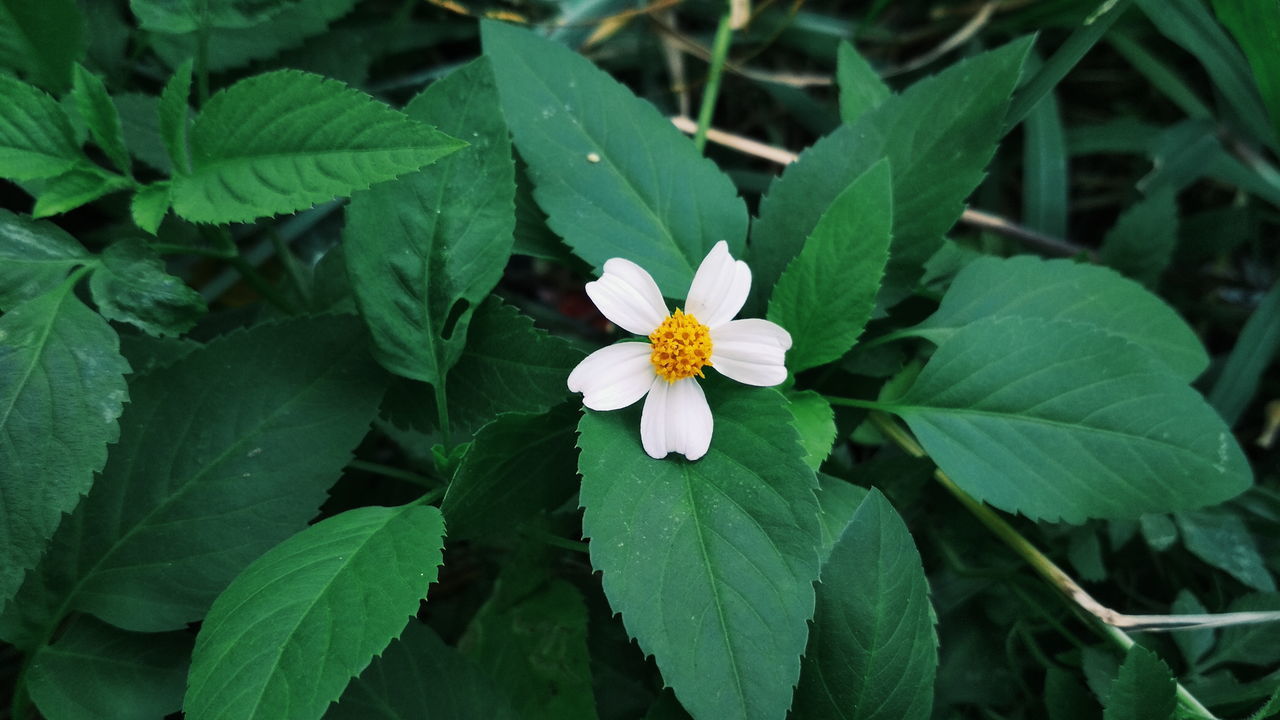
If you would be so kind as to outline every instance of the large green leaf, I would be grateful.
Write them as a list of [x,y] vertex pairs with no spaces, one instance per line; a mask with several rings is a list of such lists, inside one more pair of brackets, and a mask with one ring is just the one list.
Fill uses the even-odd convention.
[[103,80],[77,63],[74,67],[73,89],[72,94],[79,114],[94,141],[120,171],[127,173],[131,170],[130,156],[126,147],[120,115],[107,91]]
[[191,130],[192,173],[176,175],[173,187],[175,212],[190,221],[212,223],[244,222],[263,216],[298,211],[416,170],[462,147],[462,143],[339,82],[299,71],[279,70],[242,80],[209,98]]
[[73,62],[84,56],[86,48],[85,20],[75,0],[0,0],[0,67],[20,69],[35,84],[52,92],[59,93],[71,87]]
[[320,717],[353,678],[403,630],[434,582],[442,559],[444,523],[437,507],[415,505],[395,508],[377,507],[358,508],[319,522],[268,551],[242,571],[213,604],[196,641],[183,709],[187,718],[290,720]]
[[108,172],[94,165],[84,164],[76,167],[54,178],[41,182],[35,190],[37,199],[31,214],[37,219],[67,212],[111,193],[128,188],[131,184],[127,178]]
[[1078,323],[1007,317],[980,321],[962,327],[944,340],[907,393],[883,406],[904,418],[938,466],[971,495],[1001,509],[1037,519],[1081,522],[1088,518],[1136,518],[1143,514],[1195,508],[1220,502],[1245,490],[1252,482],[1250,466],[1228,428],[1200,396],[1155,359],[1125,339]]
[[821,542],[819,550],[820,562],[825,563],[832,549],[843,534],[868,492],[866,488],[826,474],[818,473],[818,479],[820,487],[817,497],[820,508],[821,534]]
[[444,643],[429,626],[412,620],[399,638],[391,643],[348,687],[337,704],[331,707],[324,717],[328,720],[518,720],[509,701],[497,691],[493,681],[468,659]]
[[1253,70],[1253,75],[1277,133],[1276,137],[1280,140],[1280,53],[1275,52],[1280,45],[1280,3],[1273,0],[1212,0],[1217,17],[1231,32],[1242,48]]
[[130,368],[119,352],[119,337],[101,317],[84,306],[73,293],[77,278],[73,278],[0,316],[0,505],[0,608],[14,595],[22,582],[24,571],[36,564],[63,517],[78,504],[107,460],[107,445],[119,437],[118,423],[128,392],[123,376]]
[[638,407],[609,413],[587,412],[580,424],[583,531],[590,539],[592,565],[603,573],[604,593],[642,649],[655,657],[664,679],[694,716],[713,718],[776,718],[785,715],[798,677],[812,608],[820,538],[814,476],[806,464],[783,397],[777,391],[708,386],[716,428],[708,453],[698,461],[650,459],[641,448]]
[[798,255],[790,262],[774,288],[768,307],[768,318],[786,329],[792,337],[793,346],[787,354],[789,369],[794,373],[838,359],[852,347],[871,316],[889,254],[892,218],[891,174],[888,163],[882,159],[840,193],[821,217]]
[[814,144],[776,180],[761,203],[759,221],[752,227],[751,262],[755,278],[753,287],[765,294],[772,288],[834,200],[850,183],[885,156],[892,166],[893,240],[881,303],[891,303],[906,295],[919,277],[924,262],[938,249],[944,234],[962,214],[964,201],[984,176],[984,168],[994,153],[1005,112],[1031,42],[1029,37],[960,62],[933,77],[921,81]]
[[926,720],[930,714],[937,661],[937,642],[927,580],[909,530],[879,490],[872,490],[865,498],[823,565],[817,592],[815,616],[796,694],[793,717],[799,720]]
[[847,124],[852,124],[867,111],[879,106],[892,95],[891,91],[868,62],[847,42],[841,42],[837,52],[837,82],[839,89],[839,101],[841,121]]
[[1171,720],[1176,704],[1176,685],[1169,669],[1154,653],[1139,645],[1133,645],[1129,649],[1116,677],[1112,683],[1109,695],[1105,703],[1104,720]]
[[379,361],[397,375],[439,385],[463,350],[472,313],[501,277],[513,243],[515,184],[511,149],[488,62],[481,58],[432,85],[405,108],[408,116],[469,139],[470,146],[417,173],[357,195],[348,209],[344,239],[345,259],[360,310],[372,332]]
[[74,267],[91,261],[87,252],[76,239],[52,223],[34,220],[0,208],[0,310],[7,310],[56,286],[66,278],[68,271]]
[[1190,327],[1163,300],[1111,270],[1066,260],[1044,260],[1029,255],[1010,258],[981,258],[969,264],[955,277],[937,312],[910,331],[940,344],[965,326],[988,318],[1017,317],[1056,320],[1085,324],[1131,342],[1187,380],[1195,379],[1208,365],[1208,354]]
[[485,52],[493,61],[504,110],[522,157],[528,163],[537,201],[549,217],[549,224],[579,256],[599,269],[611,257],[626,257],[649,271],[666,297],[683,297],[701,260],[718,240],[727,241],[733,254],[740,257],[747,228],[747,213],[731,182],[655,109],[573,51],[523,29],[488,20],[481,25]]
[[54,177],[88,161],[81,152],[69,119],[61,105],[43,91],[7,75],[0,74],[0,96],[5,99],[0,105],[0,177],[19,181]]
[[96,269],[90,283],[95,301],[103,315],[112,320],[130,323],[155,336],[180,334],[191,328],[206,310],[203,298],[180,279],[167,273],[162,260],[142,241],[130,237],[111,244],[101,255],[101,267]]
[[132,384],[130,406],[121,423],[121,438],[89,495],[60,526],[51,547],[0,621],[0,636],[23,647],[38,644],[70,609],[85,611],[126,629],[150,632],[178,628],[203,616],[216,596],[242,568],[268,548],[307,525],[367,430],[386,380],[369,356],[358,320],[340,315],[265,325],[227,335]]
[[25,684],[33,702],[47,720],[152,720],[177,712],[180,708],[192,644],[192,637],[184,632],[153,634],[132,633],[109,626],[89,616],[77,616],[66,628],[55,643],[42,648],[32,656]]
[[241,28],[252,27],[298,4],[303,0],[130,0],[130,7],[144,29],[158,32],[179,34],[215,28]]

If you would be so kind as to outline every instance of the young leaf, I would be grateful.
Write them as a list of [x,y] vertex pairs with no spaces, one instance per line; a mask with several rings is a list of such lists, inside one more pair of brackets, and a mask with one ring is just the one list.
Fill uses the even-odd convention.
[[1198,394],[1149,355],[1123,339],[1078,323],[1005,317],[968,324],[943,341],[908,392],[885,406],[905,419],[937,465],[972,496],[1009,512],[1021,512],[1032,519],[1079,523],[1088,518],[1135,518],[1142,514],[1188,509],[1218,503],[1244,491],[1252,482],[1250,466],[1229,430]]
[[792,415],[792,422],[798,433],[805,452],[804,459],[806,464],[816,472],[830,453],[835,440],[837,431],[832,408],[820,393],[810,390],[803,391],[791,391],[786,394],[789,401],[788,407]]
[[139,631],[171,630],[202,617],[215,597],[242,568],[271,546],[305,526],[350,458],[350,450],[365,436],[386,380],[368,355],[365,338],[355,318],[329,316],[265,325],[228,335],[137,381],[130,387],[131,403],[121,423],[120,439],[88,497],[62,522],[50,548],[0,621],[0,636],[24,648],[39,642],[69,609],[90,612],[119,627]]
[[324,716],[326,720],[518,720],[508,700],[499,693],[493,682],[470,660],[445,644],[430,627],[420,622],[410,621],[403,633],[350,684],[338,702]]
[[74,74],[72,95],[81,118],[87,127],[94,141],[119,171],[130,174],[131,166],[130,156],[125,144],[120,116],[100,77],[76,63],[74,67]]
[[696,462],[650,459],[641,448],[637,408],[609,413],[587,412],[578,426],[584,535],[589,537],[593,568],[602,572],[605,594],[643,650],[655,657],[664,679],[694,716],[720,718],[776,718],[786,714],[799,673],[813,601],[820,533],[812,472],[806,465],[782,395],[772,390],[717,391],[708,392],[717,425],[708,454]]
[[1106,234],[1099,253],[1102,262],[1149,287],[1154,287],[1172,259],[1178,236],[1178,211],[1173,192],[1166,189],[1154,193],[1128,208]]
[[186,633],[142,634],[123,631],[86,616],[77,616],[52,645],[42,647],[31,658],[26,685],[34,703],[46,720],[83,720],[90,718],[121,720],[150,720],[177,712],[180,708],[192,645],[191,637]]
[[633,260],[650,272],[665,296],[683,297],[701,260],[718,240],[727,240],[734,255],[740,257],[747,228],[747,212],[732,183],[657,111],[576,53],[529,31],[494,21],[481,23],[485,54],[492,59],[507,120],[535,185],[535,198],[549,217],[549,225],[582,258],[598,269],[613,256]]
[[0,310],[8,310],[55,287],[65,279],[69,270],[90,260],[88,253],[77,240],[52,223],[33,220],[0,208]]
[[189,173],[191,169],[191,161],[187,135],[190,118],[189,99],[192,80],[192,60],[187,60],[178,67],[163,89],[157,108],[159,124],[159,132],[173,167],[180,173]]
[[864,499],[823,566],[817,592],[815,616],[796,694],[793,715],[797,720],[927,720],[931,710],[938,644],[928,593],[928,582],[909,530],[886,499],[874,488]]
[[1255,539],[1241,518],[1229,510],[1217,508],[1175,514],[1174,518],[1179,530],[1183,543],[1187,550],[1209,564],[1223,570],[1249,587],[1266,592],[1275,592],[1276,585],[1257,546]]
[[126,178],[106,172],[94,165],[85,164],[74,168],[54,178],[44,182],[36,194],[37,199],[32,212],[33,217],[42,218],[70,211],[113,192],[129,188],[132,184]]
[[61,105],[44,92],[10,76],[0,74],[0,96],[5,99],[0,105],[0,177],[21,181],[58,176],[87,161],[80,149],[69,119]]
[[775,286],[768,307],[768,318],[788,330],[793,340],[793,346],[786,358],[793,374],[838,359],[853,346],[871,316],[889,254],[892,216],[891,174],[888,163],[882,159],[851,183],[822,215],[800,252],[789,264]]
[[[61,93],[71,87],[73,62],[84,56],[86,47],[86,23],[75,0],[0,0],[0,66],[19,68],[35,84],[53,93]],[[0,93],[7,99],[7,93]]]
[[195,645],[183,709],[190,720],[319,717],[344,689],[403,629],[436,578],[442,558],[444,524],[437,507],[414,505],[402,507],[364,507],[329,518],[280,543],[245,568],[216,600],[204,622]]
[[191,328],[206,309],[203,297],[180,279],[168,274],[160,257],[143,242],[133,238],[126,238],[111,245],[101,255],[102,265],[93,274],[90,284],[94,299],[103,315],[109,319],[132,324],[154,336],[178,335]]
[[471,145],[422,171],[354,197],[348,211],[344,238],[345,258],[360,310],[372,333],[378,359],[386,369],[405,377],[439,385],[462,351],[475,307],[499,281],[512,247],[514,223],[514,165],[488,61],[481,58],[433,84],[405,108],[409,117],[471,139]]
[[1139,645],[1133,645],[1129,649],[1114,681],[1105,705],[1104,720],[1171,720],[1176,704],[1176,684],[1168,668],[1155,654]]
[[302,0],[130,0],[130,7],[144,29],[156,32],[178,34],[218,28],[242,28],[254,26],[298,4]]
[[879,106],[892,95],[891,91],[867,61],[846,41],[841,41],[837,53],[837,82],[839,89],[840,116],[843,123],[852,124],[866,112]]
[[1044,260],[1029,255],[1004,259],[985,256],[969,264],[955,277],[937,312],[910,331],[940,344],[965,326],[988,318],[1015,317],[1060,320],[1085,324],[1133,343],[1135,347],[1167,365],[1174,373],[1188,381],[1198,376],[1208,365],[1208,355],[1192,329],[1163,300],[1111,270],[1066,260]]
[[214,95],[203,108],[191,130],[192,173],[177,175],[173,181],[174,210],[193,222],[217,223],[246,222],[260,217],[297,211],[411,172],[461,148],[464,144],[337,81],[298,71],[280,70],[244,79]]
[[4,497],[4,511],[0,515],[0,608],[13,597],[23,580],[24,571],[35,566],[65,514],[77,506],[107,459],[107,444],[115,442],[120,432],[117,422],[128,394],[123,375],[130,370],[120,353],[117,333],[98,315],[84,306],[74,294],[75,276],[51,290],[0,315],[0,449],[0,497]]
[[138,227],[151,235],[155,235],[169,209],[171,200],[169,183],[162,181],[138,189],[135,193],[130,206],[131,216]]

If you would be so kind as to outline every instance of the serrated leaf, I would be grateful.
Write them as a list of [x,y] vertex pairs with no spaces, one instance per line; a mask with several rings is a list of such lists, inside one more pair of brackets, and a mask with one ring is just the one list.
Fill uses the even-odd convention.
[[866,112],[879,106],[892,95],[891,91],[867,61],[856,50],[850,43],[842,40],[837,51],[837,68],[836,79],[839,90],[839,101],[841,121],[846,124],[852,124]]
[[131,403],[121,422],[121,437],[88,497],[62,522],[49,550],[0,621],[0,636],[23,648],[39,642],[69,609],[89,612],[126,630],[159,631],[179,628],[203,616],[214,599],[243,567],[271,546],[307,525],[366,432],[386,381],[368,354],[358,320],[338,315],[262,325],[223,337],[138,380],[130,387]]
[[118,170],[126,174],[131,170],[130,156],[126,148],[120,116],[100,77],[76,63],[74,67],[72,95],[80,116],[94,141]]
[[414,171],[462,147],[462,143],[337,81],[298,71],[279,70],[248,78],[216,93],[203,107],[191,130],[192,172],[173,178],[174,209],[180,216],[195,222],[217,223],[244,222],[265,216],[297,211]]
[[151,235],[155,235],[168,212],[170,205],[170,188],[168,182],[157,182],[139,189],[135,192],[130,206],[131,216],[138,227]]
[[1144,513],[1170,512],[1214,504],[1239,494],[1253,483],[1250,466],[1228,428],[1200,395],[1147,354],[1125,340],[1081,324],[1008,317],[976,322],[962,327],[941,344],[908,392],[884,406],[903,417],[940,468],[971,495],[1005,511],[1022,513],[1033,519],[1079,523],[1088,518],[1134,518]]
[[475,664],[442,641],[430,627],[420,622],[410,621],[403,633],[350,684],[337,704],[331,707],[324,717],[329,720],[514,720],[518,718],[507,699],[500,694],[492,681]]
[[765,292],[772,288],[837,195],[881,158],[888,157],[893,175],[893,242],[880,302],[888,305],[906,296],[919,278],[923,264],[941,244],[942,236],[962,214],[964,200],[978,184],[1002,134],[1001,125],[1031,40],[1024,38],[953,65],[937,75],[920,81],[814,144],[774,182],[760,205],[759,218],[752,228],[753,287]]
[[505,536],[528,519],[563,504],[578,487],[573,451],[578,412],[574,406],[564,405],[545,413],[506,413],[484,426],[474,435],[470,448],[455,472],[441,505],[441,510],[449,524],[451,537],[456,540],[496,533]]
[[787,356],[789,369],[794,373],[838,359],[852,347],[871,317],[889,254],[892,226],[892,191],[890,166],[882,159],[848,185],[822,215],[799,253],[788,265],[775,286],[768,307],[768,319],[789,330],[794,344]]
[[820,488],[817,497],[820,508],[821,542],[819,549],[820,562],[825,563],[832,549],[843,534],[846,528],[868,493],[868,489],[844,480],[819,472],[817,475]]
[[988,257],[973,261],[955,277],[937,312],[910,331],[940,344],[966,325],[989,318],[1018,317],[1083,323],[1126,340],[1168,365],[1171,370],[1188,381],[1195,378],[1209,365],[1206,351],[1190,327],[1163,300],[1111,270],[1066,260],[1043,260],[1029,255],[1004,259]]
[[71,87],[73,63],[84,56],[86,48],[85,20],[74,0],[2,0],[0,4],[0,66],[16,68],[26,73],[33,83],[51,92],[60,93]]
[[709,452],[697,462],[651,459],[641,449],[638,408],[606,413],[586,412],[579,426],[583,534],[589,538],[593,568],[602,572],[606,596],[642,649],[655,657],[664,680],[696,718],[782,718],[791,702],[812,609],[820,531],[813,473],[806,465],[782,395],[773,390],[722,389],[711,383],[709,398],[716,425]]
[[1169,669],[1155,654],[1139,645],[1133,645],[1128,650],[1105,703],[1104,720],[1171,720],[1176,704],[1176,684]]
[[72,268],[91,261],[90,256],[77,240],[50,222],[37,221],[0,208],[0,310],[7,310],[60,284]]
[[832,408],[821,394],[811,390],[791,391],[786,394],[789,401],[788,407],[792,415],[792,422],[798,432],[804,451],[804,462],[816,472],[830,453],[835,440],[837,431]]
[[154,336],[177,335],[189,330],[206,311],[205,302],[198,292],[186,285],[183,280],[168,274],[160,257],[143,242],[135,238],[127,238],[111,244],[100,256],[101,266],[94,271],[90,284],[94,299],[103,315],[108,319],[131,324]]
[[1276,588],[1275,580],[1267,569],[1266,564],[1253,535],[1240,516],[1224,508],[1218,508],[1179,513],[1174,516],[1183,544],[1187,550],[1205,562],[1224,571],[1251,588],[1265,592],[1274,592]]
[[35,566],[65,514],[77,506],[107,459],[107,446],[120,436],[117,422],[129,393],[123,376],[130,370],[120,353],[118,336],[102,318],[83,305],[74,294],[74,276],[51,290],[0,315],[0,459],[0,495],[4,500],[4,512],[0,514],[0,608],[10,601],[22,582],[24,571]]
[[71,123],[61,105],[46,93],[13,77],[0,74],[0,94],[5,100],[0,106],[0,177],[20,181],[54,177],[88,162],[80,150]]
[[793,717],[827,720],[924,720],[929,717],[933,696],[933,683],[938,661],[937,640],[924,569],[908,528],[880,492],[874,489],[865,498],[822,567],[814,620],[795,698]]
[[173,75],[163,89],[157,105],[157,111],[159,134],[166,150],[172,167],[183,173],[191,172],[191,158],[188,146],[188,129],[190,122],[189,98],[191,89],[193,61],[188,60],[177,67]]
[[1173,191],[1161,190],[1138,202],[1123,212],[1115,224],[1106,234],[1099,252],[1101,262],[1150,287],[1154,287],[1172,259],[1178,236],[1178,211]]
[[585,59],[561,45],[523,29],[493,21],[483,21],[481,29],[485,54],[492,59],[504,110],[522,158],[528,163],[538,203],[549,216],[549,225],[582,258],[598,269],[611,257],[626,257],[648,270],[666,296],[684,297],[697,266],[717,241],[726,240],[735,256],[741,256],[747,228],[747,212],[732,183],[657,111]]
[[244,28],[256,25],[298,4],[302,0],[130,0],[130,7],[143,29],[157,32],[178,34],[218,28]]
[[432,85],[405,108],[413,120],[437,124],[442,130],[470,138],[470,146],[422,171],[354,197],[348,209],[344,240],[345,257],[359,309],[371,330],[378,360],[389,370],[403,377],[439,385],[461,354],[475,307],[486,297],[500,279],[512,246],[514,223],[514,164],[488,61],[479,59]]
[[89,616],[77,616],[54,643],[43,647],[32,656],[25,684],[36,707],[47,720],[151,720],[177,712],[180,708],[192,645],[192,637],[184,632],[157,634],[132,633],[109,626]]
[[197,636],[183,709],[190,720],[317,718],[340,696],[350,680],[362,671],[403,629],[436,578],[442,558],[444,523],[437,507],[416,505],[394,508],[366,506],[321,521],[272,548],[243,570],[215,601]]
[[126,178],[106,172],[95,166],[86,164],[74,168],[54,178],[43,182],[36,194],[36,202],[32,212],[33,217],[42,218],[70,211],[111,193],[129,188],[132,184]]

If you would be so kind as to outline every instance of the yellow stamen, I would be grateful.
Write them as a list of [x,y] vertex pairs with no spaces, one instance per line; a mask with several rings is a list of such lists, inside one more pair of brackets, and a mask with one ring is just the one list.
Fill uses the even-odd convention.
[[703,377],[702,367],[713,365],[710,361],[712,346],[709,328],[699,322],[696,318],[678,309],[648,336],[652,346],[651,361],[658,375],[671,382],[694,376]]

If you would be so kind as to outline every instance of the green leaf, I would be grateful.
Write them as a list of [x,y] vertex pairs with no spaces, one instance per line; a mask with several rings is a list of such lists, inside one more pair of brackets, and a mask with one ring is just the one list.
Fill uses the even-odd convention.
[[0,316],[0,445],[0,497],[4,497],[4,512],[0,514],[0,608],[13,597],[23,580],[24,571],[35,566],[65,514],[77,506],[107,459],[107,445],[119,438],[118,420],[129,392],[123,377],[130,369],[119,353],[119,337],[101,317],[87,308],[74,295],[75,277]]
[[158,114],[159,100],[158,96],[141,93],[123,92],[115,94],[112,98],[120,116],[125,142],[134,159],[139,161],[167,176],[172,174],[173,166],[160,133],[160,123]]
[[804,451],[804,462],[816,472],[830,453],[836,438],[836,429],[833,410],[822,395],[812,390],[790,391],[786,394],[789,401],[788,407],[792,415],[792,423],[798,432]]
[[[1196,672],[1201,660],[1213,647],[1215,640],[1214,630],[1210,628],[1191,630],[1181,630],[1171,634],[1173,640],[1178,647],[1192,673]],[[1207,609],[1190,590],[1182,588],[1169,609],[1171,614],[1206,614]]]
[[1280,282],[1276,282],[1262,299],[1247,321],[1208,395],[1208,400],[1230,426],[1234,426],[1254,398],[1263,374],[1280,348]]
[[1176,705],[1176,684],[1169,669],[1155,654],[1139,645],[1133,645],[1129,649],[1115,679],[1112,683],[1110,693],[1105,705],[1104,720],[1170,720]]
[[471,446],[456,471],[440,507],[449,524],[451,537],[456,540],[491,534],[503,537],[537,513],[553,510],[572,496],[577,487],[574,453],[574,431],[578,418],[578,410],[567,403],[547,413],[506,413],[481,428],[473,437]]
[[528,163],[537,201],[549,217],[549,225],[582,258],[599,270],[610,257],[626,257],[648,270],[665,296],[684,297],[696,268],[717,241],[726,240],[736,258],[741,255],[747,228],[747,212],[732,183],[654,108],[570,49],[523,29],[493,21],[482,22],[484,53],[492,59],[504,110],[522,158]]
[[114,192],[132,187],[130,181],[123,177],[109,173],[95,166],[86,164],[72,169],[65,173],[45,182],[37,193],[37,200],[32,212],[34,218],[41,218],[67,212]]
[[1224,571],[1251,588],[1266,592],[1275,592],[1276,583],[1267,568],[1254,537],[1238,514],[1222,508],[1177,513],[1174,517],[1186,549],[1207,563]]
[[911,292],[925,262],[941,245],[942,237],[960,216],[966,198],[984,177],[984,169],[995,150],[1006,108],[1032,40],[1025,38],[957,63],[935,76],[920,81],[813,145],[775,181],[760,204],[759,219],[752,228],[751,260],[755,289],[772,288],[838,194],[884,156],[892,166],[893,242],[880,302],[888,306]]
[[212,223],[247,222],[255,218],[304,209],[419,169],[462,147],[462,143],[339,82],[299,71],[279,70],[242,80],[212,96],[202,109],[191,130],[192,172],[173,178],[174,211],[190,221]]
[[655,460],[645,455],[640,442],[638,407],[609,413],[587,412],[579,425],[581,492],[584,535],[589,537],[593,568],[602,572],[605,594],[643,650],[654,656],[664,679],[694,716],[718,718],[771,718],[783,716],[791,702],[812,609],[820,532],[813,474],[806,464],[783,397],[774,390],[720,389],[711,383],[709,398],[717,426],[708,453],[698,461]]
[[143,29],[157,32],[179,34],[215,28],[242,28],[254,26],[298,4],[302,0],[130,0],[130,6]]
[[180,708],[192,645],[191,636],[185,632],[142,634],[123,631],[86,616],[78,616],[67,627],[56,642],[39,650],[32,656],[26,680],[26,686],[36,706],[47,720],[150,720],[177,712]]
[[324,715],[327,720],[518,720],[506,698],[499,694],[493,682],[471,661],[443,642],[430,627],[420,622],[410,621],[404,632],[349,685],[338,703]]
[[891,96],[891,91],[867,61],[856,50],[849,42],[841,41],[837,53],[837,72],[836,79],[839,90],[840,117],[843,123],[852,124],[867,111],[876,108]]
[[795,698],[794,717],[827,720],[928,720],[933,700],[933,684],[937,666],[937,639],[922,562],[906,525],[879,491],[874,489],[864,499],[823,566],[816,599],[816,610]]
[[790,262],[774,288],[768,307],[768,318],[788,330],[793,340],[793,346],[786,356],[791,371],[795,373],[838,359],[853,346],[871,316],[889,254],[892,226],[892,188],[888,161],[880,160],[838,195],[818,221],[799,254]]
[[821,543],[819,549],[820,561],[825,563],[837,541],[839,540],[868,493],[867,489],[844,480],[822,473],[817,473],[820,487],[817,497],[820,508],[821,534]]
[[0,310],[8,310],[55,287],[65,279],[69,270],[92,260],[77,240],[52,223],[34,220],[0,208]]
[[1068,155],[1062,118],[1055,93],[1048,91],[1027,115],[1024,129],[1023,188],[1023,225],[1056,238],[1066,237],[1069,198],[1068,171]]
[[126,238],[110,245],[101,255],[101,266],[94,272],[90,284],[94,299],[103,315],[109,319],[134,325],[154,336],[177,335],[189,330],[206,310],[203,298],[180,279],[167,273],[160,257],[143,242],[135,238]]
[[192,81],[192,61],[188,60],[180,65],[166,84],[161,94],[157,108],[159,133],[173,168],[183,173],[191,172],[191,158],[188,143],[188,128],[190,121],[189,99]]
[[1144,540],[1150,548],[1158,552],[1163,552],[1169,549],[1178,539],[1177,527],[1170,516],[1165,514],[1144,514],[1139,518],[1140,530]]
[[39,642],[69,610],[87,611],[122,628],[140,631],[168,631],[200,618],[236,574],[261,553],[306,525],[351,457],[350,451],[366,434],[386,380],[369,356],[358,320],[340,315],[259,326],[224,336],[131,384],[129,409],[121,421],[120,439],[88,497],[62,522],[50,548],[0,622],[0,636],[23,648]]
[[[1272,622],[1230,626],[1223,629],[1218,642],[1200,667],[1207,669],[1225,663],[1237,663],[1265,667],[1280,662],[1280,623]],[[1242,596],[1231,603],[1228,612],[1280,611],[1280,594],[1274,593],[1264,594],[1257,593]]]
[[1099,254],[1102,262],[1149,287],[1154,287],[1172,259],[1178,236],[1178,210],[1173,192],[1166,189],[1152,194],[1127,209],[1105,236]]
[[1198,376],[1208,365],[1207,353],[1191,328],[1163,300],[1110,270],[1067,260],[1043,260],[1029,255],[1004,259],[988,257],[973,261],[956,276],[936,313],[910,331],[940,344],[967,325],[990,318],[1015,317],[1065,321],[1087,325],[1128,341],[1188,381]]
[[20,181],[54,177],[88,162],[80,150],[69,119],[60,104],[44,92],[14,78],[0,74],[0,94],[5,100],[0,106],[0,177]]
[[444,524],[437,507],[415,505],[395,508],[365,507],[328,518],[275,546],[243,570],[213,604],[197,638],[183,708],[190,719],[319,718],[353,678],[402,631],[435,580],[442,557]]
[[168,211],[171,203],[169,182],[157,182],[138,189],[135,193],[130,206],[132,218],[138,227],[151,235],[155,235]]
[[35,84],[51,92],[60,93],[71,87],[73,62],[84,57],[86,46],[86,23],[75,0],[0,0],[0,66],[20,69]]
[[1243,50],[1251,66],[1258,88],[1280,139],[1280,56],[1275,51],[1280,45],[1280,4],[1272,0],[1213,0],[1213,6],[1218,19],[1228,28]]
[[1079,523],[1088,518],[1135,518],[1142,514],[1190,509],[1222,502],[1252,485],[1251,468],[1228,428],[1198,394],[1157,361],[1122,338],[1076,323],[1005,317],[968,324],[943,341],[906,395],[884,406],[904,418],[938,466],[972,496],[1009,512],[1020,512],[1033,519]]
[[128,174],[131,169],[130,155],[126,147],[119,113],[100,77],[76,63],[74,67],[74,74],[72,95],[79,113],[95,143],[121,172]]
[[377,357],[385,368],[404,377],[439,385],[462,352],[473,311],[499,281],[511,251],[514,225],[514,164],[488,62],[481,58],[433,84],[405,108],[414,122],[435,123],[445,131],[470,138],[471,145],[422,171],[356,196],[348,209],[344,236],[345,258],[361,313],[372,331]]

